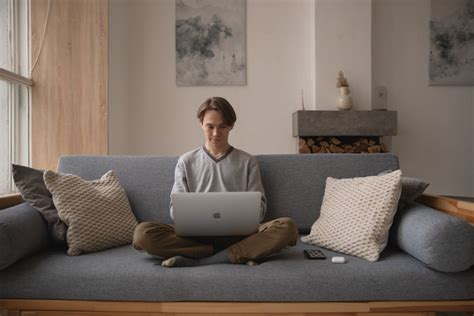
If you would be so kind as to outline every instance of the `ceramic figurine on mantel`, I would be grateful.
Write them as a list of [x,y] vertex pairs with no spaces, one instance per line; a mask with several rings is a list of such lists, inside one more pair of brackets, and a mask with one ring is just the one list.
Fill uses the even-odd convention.
[[336,100],[337,102],[337,108],[340,110],[350,110],[352,107],[352,98],[350,94],[349,85],[342,71],[339,71],[339,73],[337,79],[337,83],[336,87],[337,87],[339,91],[339,95]]

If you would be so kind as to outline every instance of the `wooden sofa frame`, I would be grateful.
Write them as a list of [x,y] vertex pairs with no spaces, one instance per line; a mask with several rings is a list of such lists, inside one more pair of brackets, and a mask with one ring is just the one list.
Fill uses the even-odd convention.
[[[181,316],[228,315],[232,316],[245,315],[265,316],[272,315],[291,315],[298,316],[322,315],[332,316],[369,315],[416,316],[435,316],[437,312],[446,312],[461,311],[474,313],[474,300],[450,301],[387,301],[365,302],[244,302],[134,302],[100,301],[50,300],[0,299],[0,316],[132,316]],[[451,215],[463,218],[474,226],[474,203],[441,196],[425,195],[418,199],[419,202]],[[20,195],[11,195],[0,198],[0,210],[23,202]]]

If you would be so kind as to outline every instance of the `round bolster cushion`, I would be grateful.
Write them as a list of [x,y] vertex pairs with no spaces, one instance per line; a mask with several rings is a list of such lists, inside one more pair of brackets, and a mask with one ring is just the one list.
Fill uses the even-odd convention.
[[25,203],[24,203],[0,211],[0,271],[6,268],[22,258],[32,254],[46,247],[50,244],[50,239],[48,234],[47,225],[38,211]]
[[410,202],[395,215],[392,231],[393,236],[392,240],[399,248],[420,261],[430,268],[444,272],[459,272],[470,268],[474,263],[474,228],[467,222],[462,219],[440,212],[429,207],[414,202]]
[[421,204],[411,202],[404,208],[395,215],[393,231],[393,240],[398,247],[410,255],[422,262],[430,268],[444,272],[459,272],[469,269],[474,263],[474,228],[469,223],[462,219],[443,213]]

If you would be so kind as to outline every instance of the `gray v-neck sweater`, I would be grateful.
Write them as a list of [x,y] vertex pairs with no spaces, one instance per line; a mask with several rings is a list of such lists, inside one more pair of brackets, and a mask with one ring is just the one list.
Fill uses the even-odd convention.
[[[180,192],[221,192],[244,191],[259,191],[262,193],[261,209],[261,216],[260,221],[262,221],[265,215],[267,203],[257,160],[255,157],[241,150],[231,147],[228,152],[218,159],[213,158],[203,145],[202,146],[182,155],[178,160],[175,171],[175,178],[173,187],[171,193]],[[173,209],[170,203],[170,215],[173,220]]]

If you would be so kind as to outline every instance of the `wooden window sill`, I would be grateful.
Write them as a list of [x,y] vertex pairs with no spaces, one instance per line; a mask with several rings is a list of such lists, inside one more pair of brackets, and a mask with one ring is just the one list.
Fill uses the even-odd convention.
[[0,210],[20,204],[24,202],[23,197],[22,199],[21,194],[17,193],[13,193],[13,194],[0,195]]
[[441,196],[436,196],[424,194],[416,200],[418,202],[453,216],[461,218],[465,220],[474,226],[474,202],[468,201],[469,200],[456,199],[451,197]]

